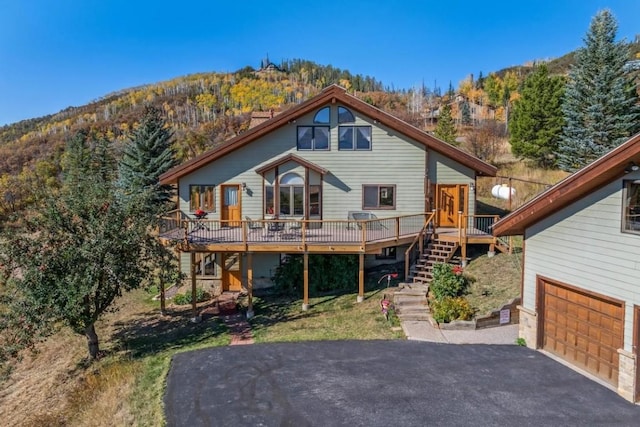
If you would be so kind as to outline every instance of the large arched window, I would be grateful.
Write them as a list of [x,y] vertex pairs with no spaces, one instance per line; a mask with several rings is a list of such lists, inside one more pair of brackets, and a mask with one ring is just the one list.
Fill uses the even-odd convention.
[[300,216],[304,215],[304,179],[295,173],[287,173],[281,177],[280,182],[279,207],[281,216]]

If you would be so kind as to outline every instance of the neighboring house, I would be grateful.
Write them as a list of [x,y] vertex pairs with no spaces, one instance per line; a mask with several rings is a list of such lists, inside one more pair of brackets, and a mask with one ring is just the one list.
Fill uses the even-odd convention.
[[467,103],[469,110],[469,118],[472,123],[478,123],[487,120],[491,120],[495,119],[495,109],[488,105],[483,105],[473,102],[463,95],[457,94],[455,98],[457,113],[455,118],[459,124],[463,121],[462,112],[462,104]]
[[637,367],[640,343],[640,166],[640,133],[591,164],[555,185],[498,222],[494,226],[494,235],[524,235],[522,302],[520,309],[520,335],[529,347],[543,350],[558,357],[616,389],[626,400],[637,401],[640,396],[640,372]]
[[[475,214],[475,183],[477,175],[496,176],[494,167],[370,105],[335,85],[327,88],[310,100],[277,115],[219,146],[163,174],[160,182],[178,186],[179,209],[161,228],[161,239],[180,241],[182,271],[190,275],[193,286],[210,279],[220,282],[222,291],[249,291],[268,282],[281,262],[282,254],[302,254],[307,267],[309,254],[358,254],[360,260],[358,299],[364,298],[364,265],[404,261],[405,251],[421,237],[437,228],[462,244],[463,257],[466,243],[494,243],[490,234],[467,237],[466,226],[470,230],[478,224]],[[304,282],[304,308],[308,303],[308,271],[305,267]]]

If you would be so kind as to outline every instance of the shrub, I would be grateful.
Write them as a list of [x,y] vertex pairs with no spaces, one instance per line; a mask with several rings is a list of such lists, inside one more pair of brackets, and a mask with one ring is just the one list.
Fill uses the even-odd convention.
[[447,296],[439,300],[433,300],[431,306],[433,318],[440,323],[447,323],[454,320],[469,320],[473,317],[474,312],[465,297],[453,297]]
[[[174,303],[177,305],[187,305],[192,303],[192,295],[191,290],[182,294],[176,294],[173,299]],[[210,295],[201,288],[196,288],[196,302],[202,302],[209,299]]]
[[435,264],[433,268],[433,277],[429,287],[433,294],[435,299],[439,301],[446,297],[457,297],[463,295],[466,291],[468,287],[468,281],[462,273],[462,268],[458,266],[454,266],[444,263]]
[[[357,257],[352,255],[319,255],[315,254],[309,256],[309,287],[311,293],[353,289],[357,283],[358,267]],[[301,255],[289,255],[286,259],[277,269],[273,278],[276,290],[281,293],[298,297],[302,294],[303,274],[303,259]]]

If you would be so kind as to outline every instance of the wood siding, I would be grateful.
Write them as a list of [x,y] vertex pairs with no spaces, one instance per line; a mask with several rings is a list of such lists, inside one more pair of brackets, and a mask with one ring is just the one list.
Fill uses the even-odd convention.
[[[347,212],[362,210],[362,184],[396,185],[396,210],[373,210],[379,218],[424,212],[424,203],[425,147],[353,111],[356,118],[355,125],[372,125],[372,149],[368,151],[338,151],[337,105],[333,105],[331,117],[330,151],[296,151],[297,126],[312,124],[314,112],[268,134],[259,140],[187,175],[179,180],[180,210],[189,214],[189,184],[213,184],[217,186],[216,199],[216,211],[209,214],[208,219],[219,219],[220,214],[219,185],[225,183],[246,183],[247,190],[242,193],[242,217],[248,216],[254,219],[262,218],[263,179],[255,170],[277,158],[293,153],[328,170],[323,178],[322,201],[323,219],[347,219]],[[474,181],[474,171],[436,152],[430,152],[429,178],[434,182],[468,184]],[[304,168],[292,161],[278,167],[280,176],[289,171],[295,172],[304,178]],[[310,177],[313,184],[320,181],[319,174],[312,171]],[[470,195],[469,214],[473,214],[474,198]],[[266,173],[267,181],[273,181],[273,173]]]
[[640,304],[640,236],[621,232],[622,188],[622,180],[617,180],[586,197],[544,219],[526,230],[526,261],[524,267],[524,274],[523,306],[535,311],[536,291],[536,275],[544,276],[563,283],[611,297],[626,302],[624,337],[624,350],[631,351],[632,346],[633,304]]

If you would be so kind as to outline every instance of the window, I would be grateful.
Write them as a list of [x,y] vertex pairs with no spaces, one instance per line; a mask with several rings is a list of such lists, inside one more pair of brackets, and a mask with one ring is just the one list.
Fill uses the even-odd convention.
[[322,211],[321,200],[321,185],[309,185],[309,216],[320,216]]
[[214,198],[215,190],[214,192],[215,186],[213,185],[190,185],[190,211],[195,211],[201,209],[207,212],[215,212],[215,202]]
[[395,185],[363,185],[363,209],[395,209]]
[[383,248],[380,254],[375,254],[375,259],[382,260],[395,260],[396,258],[396,247],[389,247],[387,248]]
[[280,181],[279,200],[279,211],[282,216],[304,215],[304,180],[298,175],[294,173],[288,173],[283,175]]
[[329,126],[299,126],[297,129],[297,150],[329,150]]
[[196,264],[195,264],[197,276],[215,276],[216,274],[215,269],[216,265],[215,260],[215,253],[196,253]]
[[355,122],[355,118],[351,111],[343,107],[338,107],[338,122],[339,124],[348,123],[353,123]]
[[330,107],[325,107],[321,109],[315,114],[313,122],[315,123],[322,124],[329,124],[330,122]]
[[274,215],[275,213],[274,187],[270,186],[266,186],[265,189],[264,202],[265,200],[265,214],[268,215]]
[[628,232],[640,234],[640,180],[628,181],[624,181],[623,196],[623,211],[622,228],[624,232]]
[[339,134],[339,150],[371,150],[371,138],[372,130],[371,126],[339,126],[338,132]]

